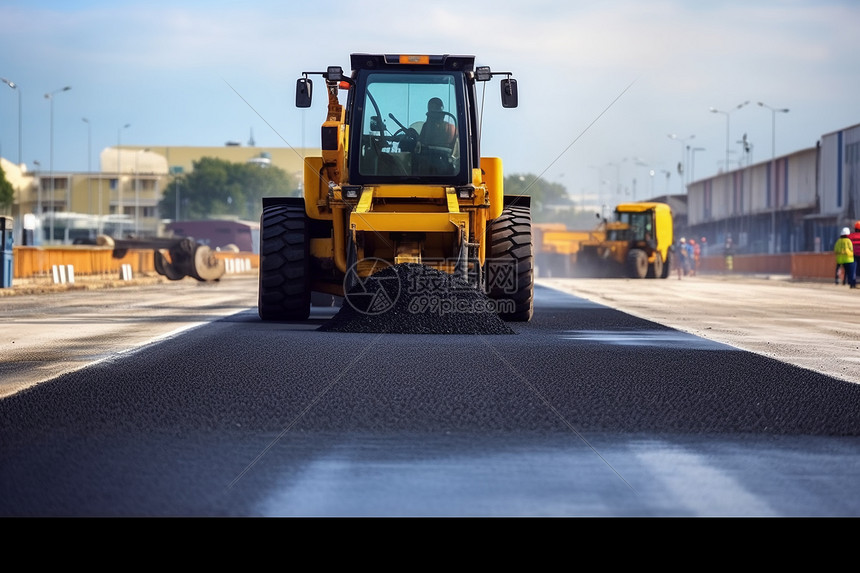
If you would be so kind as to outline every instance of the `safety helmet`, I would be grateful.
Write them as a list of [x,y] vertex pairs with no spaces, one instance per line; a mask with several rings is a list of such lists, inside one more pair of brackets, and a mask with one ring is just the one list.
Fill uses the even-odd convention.
[[846,228],[843,228],[841,234],[842,236],[846,236],[850,234],[850,230],[848,227],[844,227]]
[[860,220],[859,220],[855,222],[854,227],[855,231],[860,231]]
[[683,236],[680,240],[680,243],[684,244],[685,242],[686,244],[686,240]]

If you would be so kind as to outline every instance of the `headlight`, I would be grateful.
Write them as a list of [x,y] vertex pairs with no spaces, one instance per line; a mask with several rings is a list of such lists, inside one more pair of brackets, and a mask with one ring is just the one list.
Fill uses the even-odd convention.
[[344,186],[341,188],[342,194],[343,199],[357,199],[361,196],[362,186],[353,185],[355,186]]
[[474,186],[462,186],[456,188],[457,195],[459,199],[472,199],[474,196]]

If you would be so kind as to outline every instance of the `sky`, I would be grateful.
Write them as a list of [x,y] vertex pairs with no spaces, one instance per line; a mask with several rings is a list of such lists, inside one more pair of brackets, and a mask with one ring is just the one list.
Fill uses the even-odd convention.
[[295,81],[305,72],[319,72],[334,64],[348,70],[350,53],[467,54],[496,71],[512,72],[519,89],[519,108],[505,110],[500,103],[498,77],[483,86],[482,155],[502,158],[505,174],[532,174],[563,185],[574,200],[613,202],[684,192],[684,182],[712,176],[728,165],[733,169],[814,147],[823,135],[860,123],[860,1],[856,0],[564,0],[435,0],[431,3],[381,0],[312,2],[301,1],[151,0],[0,0],[0,76],[18,87],[0,84],[0,153],[6,160],[57,172],[99,170],[99,152],[117,144],[143,146],[224,146],[229,140],[258,147],[317,147],[326,104],[322,89],[309,110],[295,108]]

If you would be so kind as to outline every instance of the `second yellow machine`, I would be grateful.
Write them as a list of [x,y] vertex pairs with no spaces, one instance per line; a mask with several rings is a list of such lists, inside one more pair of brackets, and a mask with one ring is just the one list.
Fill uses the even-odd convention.
[[[313,87],[309,74],[323,76],[328,100],[327,115],[321,129],[321,156],[305,159],[303,198],[274,197],[262,199],[259,313],[263,320],[304,320],[309,316],[312,292],[342,296],[354,285],[386,265],[417,263],[460,277],[495,300],[510,303],[499,306],[502,319],[527,322],[533,314],[534,261],[529,197],[504,197],[502,159],[480,156],[481,117],[476,86],[501,75],[501,106],[517,107],[517,85],[510,72],[493,72],[489,67],[475,66],[475,56],[429,55],[352,54],[350,76],[336,65],[323,72],[305,72],[297,82],[296,106],[311,107]],[[338,97],[345,91],[345,105]]]
[[580,243],[576,262],[580,276],[597,276],[608,277],[625,276],[631,278],[667,278],[672,264],[673,226],[673,215],[668,204],[656,202],[621,203],[615,208],[614,221],[603,223],[603,236]]

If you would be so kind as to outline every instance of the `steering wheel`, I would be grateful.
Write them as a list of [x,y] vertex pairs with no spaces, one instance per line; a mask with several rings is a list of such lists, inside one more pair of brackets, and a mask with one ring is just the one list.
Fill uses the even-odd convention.
[[419,136],[418,132],[414,128],[408,127],[410,128],[400,128],[393,134],[391,140],[399,144],[399,149],[404,152],[413,152],[416,146]]

